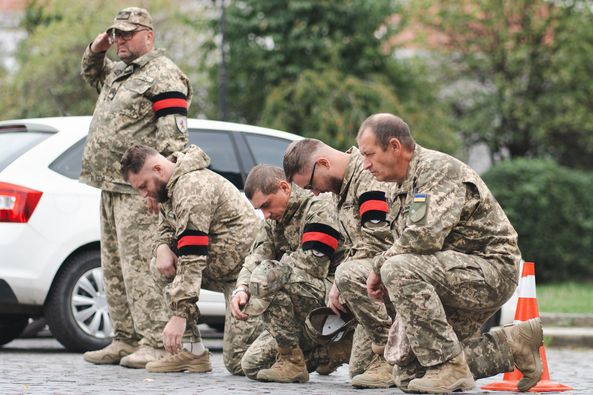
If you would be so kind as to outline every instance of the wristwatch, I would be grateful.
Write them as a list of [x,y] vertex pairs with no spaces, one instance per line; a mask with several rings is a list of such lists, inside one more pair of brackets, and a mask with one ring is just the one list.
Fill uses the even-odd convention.
[[241,287],[242,288],[237,288],[233,290],[231,296],[233,297],[237,295],[238,293],[243,292],[247,294],[248,293],[246,289]]

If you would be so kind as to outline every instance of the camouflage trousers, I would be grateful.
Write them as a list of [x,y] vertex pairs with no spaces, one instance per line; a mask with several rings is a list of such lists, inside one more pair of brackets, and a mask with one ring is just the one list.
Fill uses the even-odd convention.
[[411,377],[420,371],[447,361],[464,351],[474,378],[486,377],[512,369],[513,361],[511,349],[502,332],[479,335],[480,326],[512,295],[517,284],[517,268],[512,265],[452,251],[443,251],[430,255],[400,254],[386,260],[381,269],[381,278],[402,321],[414,358],[406,366],[396,368],[398,374]]
[[353,259],[342,262],[335,271],[335,282],[340,294],[340,301],[348,307],[359,323],[355,331],[353,342],[353,347],[350,362],[350,375],[354,376],[365,371],[374,355],[371,348],[371,342],[382,346],[387,343],[388,335],[392,320],[385,304],[370,297],[367,292],[366,281],[372,269],[372,261],[368,259]]
[[102,191],[101,196],[101,262],[108,305],[113,328],[113,338],[133,345],[137,342],[157,348],[163,348],[162,332],[170,316],[170,311],[163,295],[162,290],[155,281],[150,271],[149,263],[152,253],[152,241],[157,232],[158,216],[148,212],[144,199],[137,195]]

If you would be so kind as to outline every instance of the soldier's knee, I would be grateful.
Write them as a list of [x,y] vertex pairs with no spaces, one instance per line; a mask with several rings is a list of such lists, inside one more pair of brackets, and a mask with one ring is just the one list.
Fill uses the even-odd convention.
[[409,280],[411,278],[415,278],[420,274],[419,271],[426,270],[425,266],[417,264],[417,256],[412,254],[401,254],[388,258],[384,263],[380,272],[383,283],[392,285],[398,287]]
[[249,360],[245,358],[243,358],[240,363],[243,374],[250,379],[255,380],[258,372],[259,371],[259,367],[254,364]]
[[337,267],[335,275],[335,282],[339,289],[343,289],[354,282],[366,282],[366,278],[368,274],[363,262],[359,260],[348,260],[343,262]]
[[241,361],[239,358],[231,358],[226,355],[223,352],[223,358],[224,364],[228,371],[233,375],[244,375],[244,372],[242,368]]

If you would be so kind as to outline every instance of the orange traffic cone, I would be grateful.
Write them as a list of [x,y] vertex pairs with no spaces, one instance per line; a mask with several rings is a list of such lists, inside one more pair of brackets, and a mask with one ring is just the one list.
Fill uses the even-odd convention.
[[[539,317],[536,295],[535,278],[535,266],[533,262],[524,262],[521,277],[518,288],[519,294],[515,316],[515,322],[520,322]],[[540,355],[544,369],[540,381],[528,391],[531,392],[557,392],[571,390],[574,388],[550,380],[550,377],[544,345],[540,349]],[[485,390],[504,391],[518,391],[517,385],[522,376],[521,372],[517,369],[512,372],[508,372],[503,375],[503,381],[490,384],[480,387]]]

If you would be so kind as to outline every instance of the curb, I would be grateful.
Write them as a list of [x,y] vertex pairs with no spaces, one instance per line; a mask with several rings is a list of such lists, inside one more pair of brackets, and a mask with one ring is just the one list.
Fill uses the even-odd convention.
[[593,348],[593,328],[589,327],[548,327],[544,326],[543,330],[544,334],[544,342],[547,347],[562,347],[585,348]]

